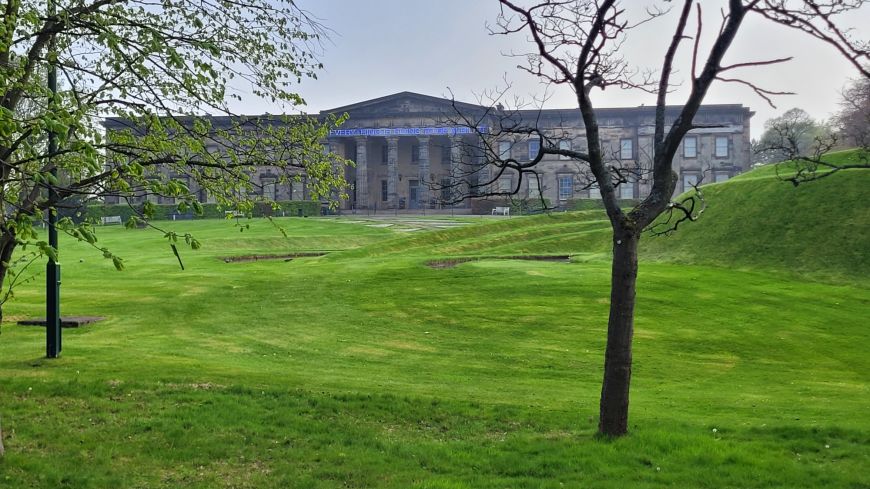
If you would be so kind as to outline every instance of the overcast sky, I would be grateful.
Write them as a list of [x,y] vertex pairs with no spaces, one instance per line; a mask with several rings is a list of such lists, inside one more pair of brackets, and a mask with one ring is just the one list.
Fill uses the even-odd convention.
[[[475,102],[475,93],[504,86],[506,79],[511,85],[513,94],[531,102],[547,90],[537,79],[515,68],[522,61],[503,54],[526,52],[530,45],[525,34],[495,37],[488,34],[486,26],[495,22],[498,12],[497,0],[371,0],[364,2],[344,0],[297,0],[298,4],[333,31],[320,56],[325,66],[317,80],[304,82],[298,90],[307,102],[306,112],[316,112],[403,91],[409,91],[436,96],[447,95],[450,88],[461,101]],[[829,117],[837,108],[839,91],[849,78],[857,77],[857,71],[839,56],[833,48],[799,33],[755,18],[746,21],[725,62],[732,63],[793,56],[795,60],[779,65],[745,69],[741,73],[745,79],[771,90],[796,92],[796,95],[775,97],[776,110],[744,86],[719,82],[715,84],[704,103],[741,103],[755,111],[752,132],[756,138],[763,129],[764,121],[792,107],[801,107],[818,119]],[[657,67],[675,26],[675,12],[657,20],[631,33],[624,51],[628,60],[639,67]],[[654,105],[654,95],[621,91],[614,88],[595,92],[593,100],[598,107]],[[719,7],[723,2],[704,0],[706,42],[701,47],[704,52],[719,22]],[[870,33],[870,5],[847,19],[855,37],[867,40]],[[577,107],[570,87],[549,87],[551,96],[544,106],[548,108]],[[240,110],[247,113],[274,112],[267,105],[248,102]],[[682,104],[687,92],[685,84],[668,98],[670,104]],[[654,2],[644,0],[625,0],[628,9],[641,8]],[[680,53],[686,62],[691,50],[686,43]],[[687,68],[676,77],[685,81]]]

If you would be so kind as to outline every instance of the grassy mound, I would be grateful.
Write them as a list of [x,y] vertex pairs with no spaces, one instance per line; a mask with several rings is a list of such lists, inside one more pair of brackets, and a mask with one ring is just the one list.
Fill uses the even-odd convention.
[[[726,182],[702,187],[708,206],[700,221],[683,224],[671,237],[645,238],[643,245],[644,254],[647,258],[685,263],[699,263],[733,267],[775,269],[833,279],[855,279],[870,276],[870,210],[865,202],[870,186],[870,171],[862,170],[843,171],[825,178],[796,187],[778,178],[775,166],[765,166]],[[836,154],[834,158],[843,161],[856,157],[853,151]]]

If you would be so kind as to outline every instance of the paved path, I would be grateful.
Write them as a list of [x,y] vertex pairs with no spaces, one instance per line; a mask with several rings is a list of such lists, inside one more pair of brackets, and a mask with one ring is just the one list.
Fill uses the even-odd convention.
[[397,232],[414,232],[424,230],[446,229],[468,225],[482,219],[509,218],[498,216],[464,216],[456,218],[441,216],[403,215],[368,216],[338,216],[330,218],[340,223],[353,224],[361,224],[375,228],[387,228]]

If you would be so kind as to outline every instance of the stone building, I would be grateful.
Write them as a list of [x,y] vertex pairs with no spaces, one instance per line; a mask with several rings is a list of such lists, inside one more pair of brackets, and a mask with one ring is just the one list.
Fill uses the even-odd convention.
[[[485,115],[486,107],[408,92],[394,94],[324,111],[319,116],[348,114],[349,118],[339,129],[331,131],[324,148],[356,163],[345,169],[345,177],[351,184],[349,199],[341,203],[341,209],[437,209],[449,204],[455,208],[470,208],[469,199],[455,203],[456,192],[470,196],[484,191],[517,190],[516,198],[545,198],[551,206],[561,206],[577,199],[593,199],[601,197],[596,187],[588,185],[588,175],[578,163],[556,155],[548,155],[536,168],[540,177],[518,181],[518,174],[506,172],[485,189],[475,187],[493,175],[480,141],[486,136],[490,148],[504,158],[527,161],[537,154],[541,141],[535,138],[496,135],[497,117]],[[750,167],[750,122],[753,112],[740,104],[702,105],[694,122],[709,127],[692,130],[684,139],[673,163],[679,178],[677,194],[704,178],[704,182],[722,182]],[[648,168],[654,127],[654,106],[597,109],[602,145],[614,166],[641,170],[629,173],[628,183],[619,186],[620,197],[627,199],[643,198],[648,192],[650,183],[642,170]],[[578,109],[515,110],[509,116],[512,120],[534,125],[561,147],[585,150],[586,142],[582,120]],[[264,193],[279,200],[301,200],[308,198],[304,182],[285,187],[268,183],[272,177],[267,168],[259,175]],[[477,129],[457,123],[457,111],[475,121]],[[679,107],[668,109],[666,117],[673,121]],[[468,181],[464,186],[457,186],[459,177]]]

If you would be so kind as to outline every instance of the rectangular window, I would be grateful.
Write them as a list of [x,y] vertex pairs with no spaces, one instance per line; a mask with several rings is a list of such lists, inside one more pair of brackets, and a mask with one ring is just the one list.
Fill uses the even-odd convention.
[[502,193],[509,193],[513,191],[512,182],[512,177],[508,176],[504,176],[499,178],[498,183],[498,191]]
[[633,159],[633,139],[620,139],[620,160],[629,160]]
[[591,187],[589,190],[589,198],[592,199],[601,199],[600,189],[596,186],[597,187]]
[[272,200],[276,200],[276,179],[271,177],[267,178],[261,178],[262,192],[262,196],[266,199]]
[[683,158],[697,158],[697,143],[698,139],[697,136],[686,136],[683,141]]
[[727,158],[729,155],[729,138],[726,136],[717,136],[715,139],[715,151],[714,155],[718,158]]
[[[559,143],[559,149],[567,151],[571,150],[571,141],[567,140],[560,140]],[[569,156],[565,155],[559,155],[559,159],[562,160],[569,160],[570,158]]]
[[500,141],[498,144],[498,156],[500,160],[504,161],[510,158],[511,148],[511,142],[507,141]]
[[715,172],[714,177],[714,182],[723,182],[728,181],[730,177],[729,173],[725,172]]
[[381,180],[381,201],[386,202],[388,201],[388,181],[386,180]]
[[451,162],[451,148],[449,144],[441,147],[442,155],[442,160],[441,160],[443,164],[447,164]]
[[537,157],[540,151],[540,139],[530,139],[528,142],[528,160],[532,160]]
[[420,160],[420,146],[418,145],[412,145],[411,152],[411,162],[414,163],[418,163]]
[[558,177],[558,190],[559,200],[565,200],[569,199],[573,197],[573,177],[570,175],[563,175]]
[[293,180],[291,187],[291,200],[304,200],[304,183],[301,181],[297,181]]
[[530,175],[528,179],[528,197],[534,199],[540,199],[540,187],[538,178],[540,176]]
[[619,185],[620,193],[620,199],[635,199],[634,192],[634,184],[630,182],[626,182]]
[[389,150],[387,144],[385,144],[381,147],[382,151],[382,163],[384,164],[388,163]]
[[322,153],[325,155],[327,155],[331,153],[330,146],[328,143],[324,143],[326,144],[322,144]]
[[698,175],[693,173],[683,174],[683,192],[691,190],[695,187],[694,186],[698,184]]

